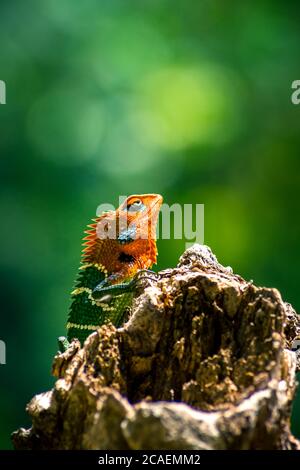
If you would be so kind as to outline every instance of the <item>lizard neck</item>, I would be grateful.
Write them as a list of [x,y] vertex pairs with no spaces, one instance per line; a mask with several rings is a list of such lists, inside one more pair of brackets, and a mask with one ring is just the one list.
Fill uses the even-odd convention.
[[107,277],[107,273],[104,267],[98,264],[88,263],[90,264],[84,264],[80,269],[76,281],[75,288],[72,293],[72,302],[69,313],[67,327],[69,341],[75,337],[79,339],[82,344],[88,335],[97,329],[98,325],[104,323],[106,315],[105,310],[92,299],[91,294],[94,288]]

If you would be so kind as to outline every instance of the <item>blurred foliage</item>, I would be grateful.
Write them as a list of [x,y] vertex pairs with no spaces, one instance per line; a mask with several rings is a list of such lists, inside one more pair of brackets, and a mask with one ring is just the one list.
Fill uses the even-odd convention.
[[[150,192],[162,193],[166,203],[205,203],[205,243],[211,246],[221,262],[258,284],[277,287],[287,301],[300,308],[298,277],[300,258],[299,246],[300,108],[291,104],[291,82],[299,78],[300,4],[295,2],[243,1],[204,0],[197,2],[173,0],[87,0],[83,2],[66,0],[2,0],[0,8],[0,78],[7,83],[7,105],[0,107],[1,202],[1,268],[2,302],[1,339],[7,343],[7,366],[1,366],[0,411],[0,448],[10,447],[10,431],[30,424],[23,407],[33,395],[51,387],[50,365],[56,349],[56,337],[64,332],[70,292],[79,262],[82,231],[101,202],[117,204],[119,195]],[[185,240],[159,240],[159,268],[174,266],[185,245]],[[294,407],[293,430],[300,437],[300,400],[298,396]]]

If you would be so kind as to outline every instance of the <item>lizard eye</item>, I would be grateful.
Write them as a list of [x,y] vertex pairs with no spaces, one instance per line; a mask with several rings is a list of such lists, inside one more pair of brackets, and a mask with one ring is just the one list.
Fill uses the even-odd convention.
[[127,211],[131,212],[135,212],[144,210],[145,207],[141,200],[137,199],[132,203],[127,206]]

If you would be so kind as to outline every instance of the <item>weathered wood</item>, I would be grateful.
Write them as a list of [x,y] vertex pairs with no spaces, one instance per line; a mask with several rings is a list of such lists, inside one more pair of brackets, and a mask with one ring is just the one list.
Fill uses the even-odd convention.
[[163,271],[158,282],[151,281],[136,300],[130,320],[123,328],[117,329],[111,325],[103,326],[88,338],[83,348],[75,341],[65,354],[56,356],[52,367],[57,380],[53,390],[34,397],[26,408],[32,419],[32,428],[28,430],[20,429],[12,435],[15,448],[37,449],[300,449],[300,444],[290,433],[290,413],[296,385],[297,356],[291,348],[300,337],[300,324],[298,316],[289,304],[284,303],[277,289],[256,287],[220,264],[207,246],[194,245],[183,254],[177,268]]

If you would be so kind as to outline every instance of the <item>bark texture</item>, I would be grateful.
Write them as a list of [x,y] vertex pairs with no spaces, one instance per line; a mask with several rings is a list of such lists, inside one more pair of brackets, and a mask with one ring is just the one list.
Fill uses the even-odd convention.
[[129,321],[119,330],[109,324],[103,326],[86,340],[83,349],[76,340],[66,353],[57,355],[54,360],[53,372],[57,379],[53,390],[35,396],[26,407],[32,419],[32,427],[28,430],[21,428],[13,434],[14,447],[18,449],[249,449],[300,449],[300,443],[290,434],[290,420],[291,406],[296,387],[297,352],[293,350],[300,341],[300,320],[292,307],[282,301],[280,294],[276,289],[257,287],[221,265],[208,247],[195,245],[182,254],[177,268],[162,271],[157,282],[150,281],[137,298]]

